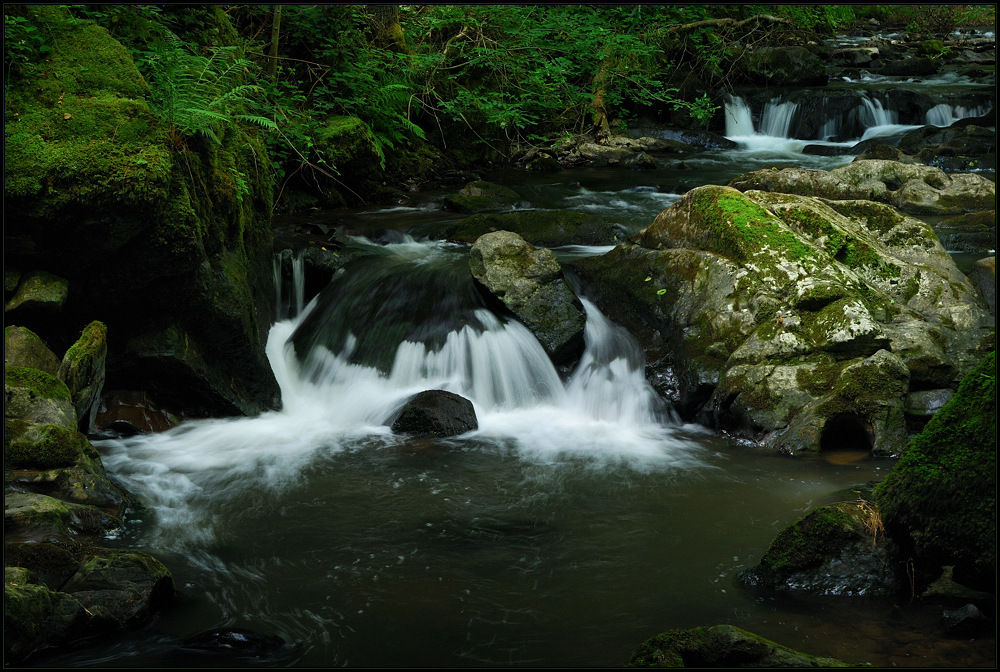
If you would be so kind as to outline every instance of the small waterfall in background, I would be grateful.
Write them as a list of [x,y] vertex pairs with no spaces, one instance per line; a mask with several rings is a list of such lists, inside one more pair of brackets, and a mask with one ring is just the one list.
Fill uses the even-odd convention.
[[984,116],[992,110],[992,106],[979,106],[971,108],[967,108],[959,105],[952,106],[945,103],[941,103],[927,111],[925,118],[926,124],[941,127],[947,127],[962,119],[978,117]]

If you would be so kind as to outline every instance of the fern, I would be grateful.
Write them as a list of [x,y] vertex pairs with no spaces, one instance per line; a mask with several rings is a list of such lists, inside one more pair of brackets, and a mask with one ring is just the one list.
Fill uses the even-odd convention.
[[248,60],[240,56],[235,47],[220,47],[210,50],[208,57],[194,53],[175,35],[169,34],[166,42],[153,45],[141,61],[148,73],[153,92],[152,101],[154,109],[171,127],[179,137],[201,135],[221,144],[221,140],[216,130],[216,126],[237,121],[246,121],[270,130],[277,130],[277,125],[268,118],[246,112],[247,108],[253,108],[262,89],[257,85],[243,83],[250,64]]

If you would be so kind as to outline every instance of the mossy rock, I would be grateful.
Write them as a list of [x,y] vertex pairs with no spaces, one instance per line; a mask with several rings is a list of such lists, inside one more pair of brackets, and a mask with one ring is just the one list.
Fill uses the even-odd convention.
[[59,312],[65,303],[69,292],[69,284],[67,280],[45,271],[37,270],[27,275],[20,283],[13,298],[5,304],[4,312],[18,311],[18,314],[28,311],[38,313],[54,314]]
[[58,371],[58,377],[65,382],[70,390],[81,430],[88,431],[92,425],[97,413],[105,378],[105,365],[108,347],[106,326],[102,322],[94,321],[84,328],[79,339],[66,351]]
[[444,234],[450,240],[471,244],[481,236],[496,231],[510,231],[516,233],[533,245],[551,247],[574,244],[581,245],[608,245],[618,243],[626,237],[625,227],[619,222],[579,212],[563,210],[525,210],[507,213],[488,213],[472,215],[445,229]]
[[996,570],[996,353],[989,353],[978,366],[966,375],[953,398],[932,417],[922,432],[908,445],[894,468],[876,489],[875,495],[888,532],[930,572],[935,566],[954,565],[956,580],[978,589],[995,591]]
[[[54,338],[68,346],[78,335],[70,331],[99,314],[116,339],[109,355],[123,386],[171,388],[175,398],[184,401],[188,386],[201,392],[195,404],[213,414],[254,413],[277,407],[278,388],[263,351],[273,315],[271,211],[275,186],[260,133],[231,121],[215,125],[218,142],[199,136],[185,137],[173,132],[147,105],[150,92],[125,47],[94,23],[72,18],[64,7],[32,5],[25,16],[53,45],[52,57],[37,65],[32,79],[13,81],[7,90],[5,137],[5,213],[12,225],[5,227],[5,256],[18,264],[59,270],[74,289],[61,312],[67,316]],[[174,317],[207,351],[212,375],[205,378],[158,380],[127,352],[127,343],[138,335],[161,329]],[[206,20],[229,25],[224,12],[207,11]],[[236,34],[229,28],[213,33],[215,41]],[[172,316],[164,313],[163,306],[177,306]]]
[[40,337],[28,328],[11,325],[4,327],[4,347],[5,365],[17,366],[41,370],[53,376],[57,375],[60,363],[55,354],[51,351]]
[[77,428],[76,416],[68,388],[61,380],[41,370],[15,366],[5,366],[5,419],[14,419],[32,423],[45,424],[54,424],[69,428]]
[[91,618],[84,606],[68,594],[51,589],[37,582],[36,578],[25,568],[7,566],[5,570],[4,593],[4,654],[8,664],[22,661],[38,651],[65,644],[70,641],[94,634],[90,627]]
[[670,630],[648,639],[632,654],[627,667],[679,667],[732,669],[744,667],[783,668],[846,667],[851,665],[836,659],[817,657],[794,650],[729,624],[709,627],[700,627],[687,630]]
[[461,213],[472,213],[496,210],[509,209],[518,203],[521,199],[517,192],[501,185],[481,180],[477,180],[466,185],[456,193],[446,195],[443,200],[444,207],[448,210]]
[[898,577],[892,572],[890,558],[895,549],[885,536],[877,508],[869,502],[857,500],[817,508],[785,529],[774,539],[758,565],[742,571],[738,578],[744,584],[765,589],[831,595],[892,595],[901,585]]
[[20,469],[45,469],[74,465],[81,457],[88,444],[86,437],[74,429],[52,424],[44,425],[26,424],[22,421],[5,419],[4,426],[4,461],[7,468]]
[[75,504],[44,495],[32,493],[7,492],[4,496],[5,513],[4,518],[5,534],[16,538],[40,540],[67,539],[79,534],[99,535],[121,527],[122,523],[121,519],[114,517],[95,507]]

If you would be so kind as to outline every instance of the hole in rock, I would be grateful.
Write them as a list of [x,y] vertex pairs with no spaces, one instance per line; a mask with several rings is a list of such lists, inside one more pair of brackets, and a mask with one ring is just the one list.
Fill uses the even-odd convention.
[[828,419],[824,427],[820,440],[820,449],[824,458],[835,463],[846,463],[867,457],[871,454],[873,439],[871,427],[859,417],[851,414],[841,414]]

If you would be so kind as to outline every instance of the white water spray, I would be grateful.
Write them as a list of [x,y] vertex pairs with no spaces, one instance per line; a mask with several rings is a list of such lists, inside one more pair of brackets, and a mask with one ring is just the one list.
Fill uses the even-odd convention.
[[450,440],[473,448],[515,450],[523,459],[548,463],[570,459],[598,467],[611,462],[642,470],[698,468],[698,444],[680,436],[685,431],[669,419],[658,396],[644,380],[641,353],[625,331],[607,321],[592,304],[585,302],[588,317],[585,353],[575,373],[565,384],[533,335],[519,322],[503,322],[484,309],[477,314],[483,328],[467,327],[451,332],[442,346],[434,350],[422,343],[399,343],[390,372],[351,362],[352,337],[338,354],[317,346],[304,364],[296,357],[289,338],[315,304],[307,305],[299,317],[274,324],[266,350],[282,392],[283,409],[253,418],[218,419],[190,422],[165,433],[99,442],[107,467],[157,513],[162,544],[186,546],[214,538],[212,510],[228,499],[247,492],[277,492],[295,485],[309,464],[322,457],[356,450],[391,449],[407,440],[392,433],[388,424],[410,396],[425,389],[447,389],[473,401],[480,429]]

